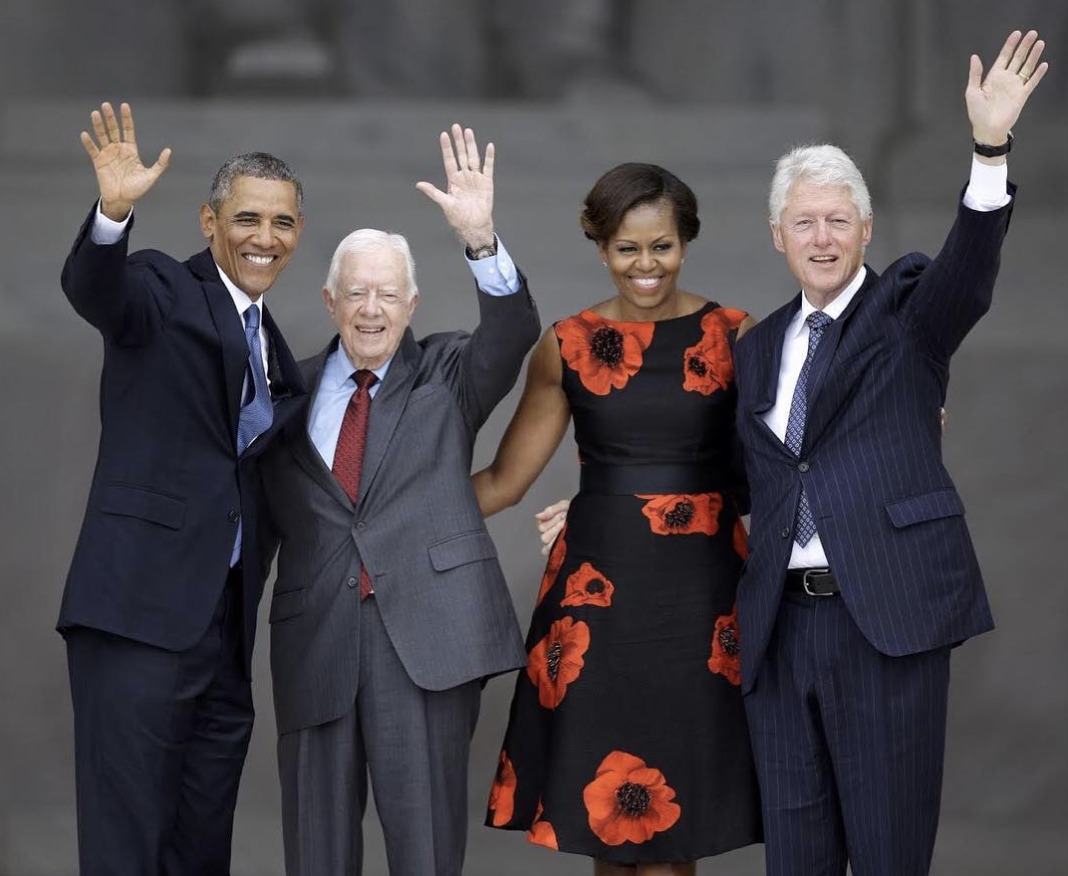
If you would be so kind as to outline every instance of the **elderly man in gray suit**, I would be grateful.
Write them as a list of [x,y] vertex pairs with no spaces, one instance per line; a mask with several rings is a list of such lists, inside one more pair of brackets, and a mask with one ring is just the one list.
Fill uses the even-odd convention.
[[453,142],[440,135],[449,190],[423,182],[416,186],[440,206],[462,242],[479,290],[480,323],[473,332],[438,333],[417,341],[408,326],[419,299],[412,259],[404,237],[365,228],[343,239],[332,260],[322,298],[339,333],[320,355],[300,363],[306,385],[312,388],[307,410],[272,448],[263,468],[266,497],[280,546],[277,579],[270,610],[272,671],[277,722],[287,876],[336,876],[360,873],[368,772],[373,785],[392,876],[460,876],[466,836],[468,750],[478,713],[482,679],[526,663],[515,612],[469,479],[475,433],[517,379],[525,355],[540,334],[539,318],[524,281],[493,231],[493,144],[488,144],[482,167],[473,132],[453,125]]

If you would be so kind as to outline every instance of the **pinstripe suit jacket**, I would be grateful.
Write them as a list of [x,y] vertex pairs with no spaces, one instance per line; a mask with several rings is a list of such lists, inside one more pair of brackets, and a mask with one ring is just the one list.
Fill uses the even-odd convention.
[[[413,683],[427,690],[441,690],[524,665],[526,656],[511,598],[469,479],[476,432],[517,379],[525,356],[539,335],[539,318],[524,281],[517,294],[497,297],[478,292],[481,320],[476,331],[434,334],[417,342],[408,328],[372,404],[358,502],[354,506],[309,439],[305,411],[264,457],[263,476],[268,508],[279,538],[278,572],[270,610],[272,675],[278,731],[285,733],[335,720],[352,709],[358,686],[359,575],[362,563],[373,578],[377,606],[398,656]],[[337,338],[318,356],[301,363],[306,384],[317,392],[323,365]]]
[[794,521],[802,484],[807,492],[819,533],[848,610],[867,640],[882,653],[896,657],[959,642],[994,626],[960,498],[942,460],[940,426],[936,412],[946,397],[950,356],[989,306],[1013,203],[987,214],[960,206],[956,222],[935,260],[914,252],[896,261],[881,277],[869,269],[863,287],[821,340],[810,372],[806,426],[800,457],[795,457],[762,420],[775,401],[785,328],[800,306],[800,294],[747,333],[736,347],[737,424],[744,451],[752,502],[750,552],[738,590],[739,621],[743,645],[743,693],[753,688],[778,612],[793,538]]

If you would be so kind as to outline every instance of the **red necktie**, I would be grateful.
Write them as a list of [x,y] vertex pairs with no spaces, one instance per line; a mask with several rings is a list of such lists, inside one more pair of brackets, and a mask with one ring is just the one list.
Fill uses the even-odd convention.
[[[339,483],[355,506],[358,500],[363,458],[366,445],[367,431],[371,398],[368,390],[378,379],[372,371],[361,369],[352,375],[357,387],[350,398],[344,414],[335,452],[332,471]],[[372,583],[366,569],[362,567],[359,587],[361,601],[372,594]]]

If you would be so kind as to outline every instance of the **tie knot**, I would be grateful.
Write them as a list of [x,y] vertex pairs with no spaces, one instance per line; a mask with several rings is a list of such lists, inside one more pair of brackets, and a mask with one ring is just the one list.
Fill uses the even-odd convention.
[[352,377],[358,388],[359,389],[367,390],[376,383],[378,379],[374,372],[367,369],[359,369],[353,373]]
[[252,331],[258,331],[260,324],[260,314],[258,306],[252,305],[244,312],[246,329]]
[[807,317],[807,322],[811,331],[821,332],[834,321],[832,318],[822,311],[816,310]]

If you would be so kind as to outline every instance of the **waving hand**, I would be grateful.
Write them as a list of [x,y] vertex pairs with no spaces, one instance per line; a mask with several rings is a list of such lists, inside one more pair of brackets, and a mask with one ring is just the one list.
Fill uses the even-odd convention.
[[457,123],[452,128],[452,141],[447,133],[442,132],[439,137],[448,190],[442,191],[429,182],[421,181],[416,187],[441,207],[449,224],[466,245],[473,249],[494,243],[493,206],[494,186],[493,179],[495,150],[493,143],[487,144],[484,163],[480,164],[479,155],[474,133],[470,128],[463,130]]
[[969,79],[965,94],[966,103],[976,142],[996,146],[1005,142],[1029,97],[1047,72],[1048,63],[1039,61],[1045,45],[1033,29],[1024,36],[1017,30],[1009,35],[998,56],[983,79],[983,64],[977,55],[971,55]]

